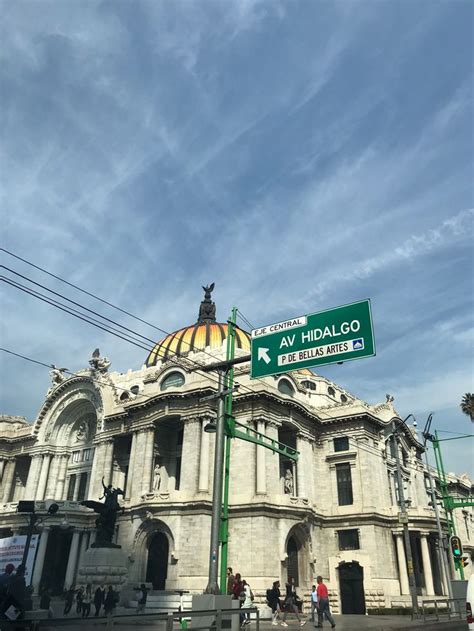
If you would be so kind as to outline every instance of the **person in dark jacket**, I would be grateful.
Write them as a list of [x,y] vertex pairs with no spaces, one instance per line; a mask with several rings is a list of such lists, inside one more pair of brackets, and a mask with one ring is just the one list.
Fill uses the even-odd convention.
[[281,607],[280,602],[280,595],[281,597],[280,588],[280,581],[274,581],[272,587],[267,593],[267,601],[272,611],[272,625],[277,626],[280,620]]
[[13,575],[13,572],[15,568],[13,564],[10,563],[5,566],[5,571],[0,577],[0,604],[4,601],[7,595],[8,589],[9,584]]
[[71,585],[65,596],[65,604],[64,608],[63,615],[68,615],[72,607],[74,601],[75,591],[75,586]]
[[306,624],[306,620],[302,620],[299,615],[298,609],[297,605],[298,597],[296,593],[296,588],[294,584],[294,580],[290,578],[286,584],[285,611],[282,623],[281,621],[282,626],[288,626],[286,623],[286,619],[289,612],[294,612],[299,623],[301,627]]
[[109,586],[108,590],[105,596],[104,603],[104,611],[107,616],[113,616],[114,611],[119,599],[118,594],[114,590],[112,586]]
[[98,617],[100,613],[101,608],[104,602],[105,596],[105,589],[100,586],[98,586],[94,594],[95,617]]
[[15,575],[11,577],[8,587],[8,591],[2,607],[2,614],[12,606],[18,610],[19,612],[18,618],[22,618],[25,612],[26,590],[26,584],[24,576],[25,572],[25,566],[21,564],[17,568]]
[[147,598],[148,590],[143,582],[137,590],[137,604],[136,613],[138,614],[145,613],[146,607]]
[[51,590],[45,587],[40,591],[40,600],[39,609],[48,611],[48,618],[53,618],[53,611],[51,607]]

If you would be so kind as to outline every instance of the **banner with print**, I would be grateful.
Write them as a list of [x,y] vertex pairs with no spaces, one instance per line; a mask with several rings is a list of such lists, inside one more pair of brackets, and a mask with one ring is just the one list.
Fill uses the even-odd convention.
[[[16,536],[4,538],[0,538],[0,573],[4,573],[6,565],[10,563],[14,565],[15,569],[21,564],[26,543],[27,535]],[[32,576],[34,562],[37,549],[39,536],[35,533],[31,538],[26,564],[25,579],[27,585],[30,585]]]

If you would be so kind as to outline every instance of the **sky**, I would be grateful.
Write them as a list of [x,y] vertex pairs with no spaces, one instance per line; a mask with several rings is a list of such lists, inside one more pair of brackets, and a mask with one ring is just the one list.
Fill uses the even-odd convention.
[[[1,246],[170,332],[196,321],[203,285],[214,281],[218,320],[225,321],[235,304],[255,327],[370,297],[378,356],[335,366],[322,367],[317,371],[369,403],[381,403],[389,392],[401,417],[413,413],[421,430],[429,413],[434,412],[433,427],[445,438],[472,432],[473,425],[458,407],[464,393],[474,391],[473,4],[467,0],[392,2],[242,0],[17,2],[1,1],[0,88]],[[148,353],[1,283],[1,346],[31,358],[77,370],[87,367],[92,350],[97,347],[112,360],[112,370],[138,369]],[[35,419],[51,381],[47,369],[1,352],[0,412]],[[162,334],[89,299],[0,251],[1,263],[157,340]],[[446,469],[474,476],[473,442],[471,438],[443,443]]]

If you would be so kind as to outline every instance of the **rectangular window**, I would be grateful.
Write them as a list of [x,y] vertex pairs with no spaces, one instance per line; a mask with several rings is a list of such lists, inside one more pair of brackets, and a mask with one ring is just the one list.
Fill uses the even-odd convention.
[[80,462],[81,452],[79,451],[74,451],[72,455],[72,459],[73,463],[77,463]]
[[177,457],[176,460],[176,474],[175,481],[176,479],[175,485],[175,489],[179,491],[180,486],[181,468],[181,457]]
[[90,459],[91,453],[91,449],[89,448],[83,450],[83,461],[89,461]]
[[76,475],[74,474],[69,477],[69,478],[66,501],[72,501],[74,497],[74,493],[76,480]]
[[336,452],[347,451],[349,448],[349,438],[346,436],[342,437],[338,437],[333,439],[334,445],[334,451]]
[[358,529],[351,529],[347,530],[342,530],[338,531],[339,546],[339,550],[356,550],[360,549],[359,537],[359,533]]
[[345,505],[352,505],[353,503],[352,481],[351,476],[351,466],[348,464],[340,464],[336,465],[337,484],[338,492],[338,502],[340,506]]

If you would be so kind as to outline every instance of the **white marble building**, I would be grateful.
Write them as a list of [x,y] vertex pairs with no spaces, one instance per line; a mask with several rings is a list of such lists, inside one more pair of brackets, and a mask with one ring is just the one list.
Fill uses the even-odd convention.
[[[0,416],[0,537],[24,533],[24,519],[15,512],[19,499],[56,500],[61,511],[42,526],[33,579],[33,585],[48,584],[58,591],[76,581],[81,556],[93,540],[94,515],[79,504],[82,499],[99,499],[103,480],[124,489],[124,511],[118,520],[116,539],[128,554],[130,584],[147,581],[157,589],[204,590],[207,580],[213,474],[214,435],[202,430],[215,416],[215,401],[204,398],[217,389],[216,379],[196,370],[196,361],[203,365],[225,357],[226,325],[215,322],[212,313],[158,342],[142,368],[122,374],[109,371],[110,362],[96,353],[88,367],[73,376],[52,370],[53,382],[33,423],[14,416]],[[259,380],[250,379],[248,362],[236,367],[236,379],[241,385],[233,401],[236,419],[297,449],[301,456],[294,467],[281,456],[247,442],[233,440],[231,460],[229,563],[261,594],[277,578],[294,577],[301,592],[308,591],[316,575],[323,574],[329,587],[335,613],[409,604],[408,575],[397,500],[394,446],[387,438],[390,420],[397,414],[390,399],[372,407],[321,376],[305,370]],[[446,594],[438,563],[436,524],[427,489],[427,477],[419,435],[413,427],[403,432],[401,452],[405,493],[410,500],[409,526],[417,590],[420,597]],[[456,510],[457,529],[467,551],[472,551],[474,536],[472,509]],[[472,482],[465,477],[449,476],[458,495],[469,494]],[[249,353],[249,335],[238,330],[236,355]],[[285,490],[285,473],[290,468],[292,480]]]

